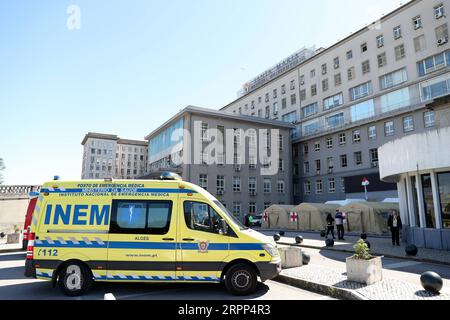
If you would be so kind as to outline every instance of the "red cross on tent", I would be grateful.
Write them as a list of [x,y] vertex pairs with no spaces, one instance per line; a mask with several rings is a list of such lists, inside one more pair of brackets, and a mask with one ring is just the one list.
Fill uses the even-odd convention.
[[290,215],[290,219],[292,222],[296,222],[298,219],[298,214],[295,212],[291,212]]
[[268,216],[267,212],[264,212],[263,214],[263,218],[266,223],[268,220]]

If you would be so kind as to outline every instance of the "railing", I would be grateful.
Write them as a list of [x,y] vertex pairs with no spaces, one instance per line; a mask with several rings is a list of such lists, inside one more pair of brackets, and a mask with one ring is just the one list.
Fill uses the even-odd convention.
[[39,192],[41,188],[41,186],[24,185],[0,185],[0,198],[20,197],[28,197],[29,193],[32,192]]

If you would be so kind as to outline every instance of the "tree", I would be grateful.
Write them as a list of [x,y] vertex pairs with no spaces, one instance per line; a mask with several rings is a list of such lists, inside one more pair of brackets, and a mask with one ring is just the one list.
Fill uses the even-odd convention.
[[5,169],[4,163],[2,158],[0,158],[0,184],[4,183],[3,182],[3,176],[1,172]]

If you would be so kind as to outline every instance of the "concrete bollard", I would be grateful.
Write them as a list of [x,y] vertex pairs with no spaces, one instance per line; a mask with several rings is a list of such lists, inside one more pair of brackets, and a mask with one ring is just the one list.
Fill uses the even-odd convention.
[[282,267],[284,269],[299,267],[303,266],[303,261],[302,252],[301,248],[289,246],[279,246],[278,249],[280,254]]

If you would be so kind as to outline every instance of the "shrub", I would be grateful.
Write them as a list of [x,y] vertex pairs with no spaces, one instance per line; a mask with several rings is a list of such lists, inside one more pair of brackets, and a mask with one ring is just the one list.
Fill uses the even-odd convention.
[[355,250],[355,255],[353,255],[353,259],[369,260],[373,258],[373,257],[369,252],[370,250],[364,240],[361,239],[357,241],[357,242],[353,247]]

